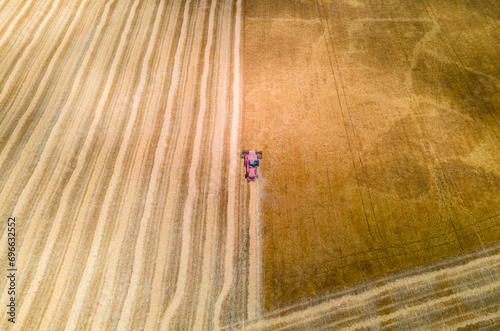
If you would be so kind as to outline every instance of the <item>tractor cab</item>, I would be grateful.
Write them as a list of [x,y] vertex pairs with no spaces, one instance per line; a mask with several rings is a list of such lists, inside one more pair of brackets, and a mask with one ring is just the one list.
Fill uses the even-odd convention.
[[259,165],[259,160],[262,159],[262,151],[248,150],[243,150],[241,153],[241,158],[244,158],[244,163],[246,170],[245,177],[248,181],[257,179],[258,178],[257,169]]

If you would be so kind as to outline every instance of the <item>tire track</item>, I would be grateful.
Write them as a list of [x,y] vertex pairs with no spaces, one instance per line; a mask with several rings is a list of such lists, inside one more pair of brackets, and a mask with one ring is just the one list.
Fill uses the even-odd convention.
[[249,234],[250,238],[249,257],[248,291],[248,303],[247,312],[248,320],[251,321],[260,319],[260,313],[262,309],[261,304],[261,296],[262,290],[261,283],[262,277],[261,273],[262,267],[261,263],[262,259],[262,214],[261,205],[262,179],[252,185],[250,183],[250,194],[249,209],[248,213],[249,217]]

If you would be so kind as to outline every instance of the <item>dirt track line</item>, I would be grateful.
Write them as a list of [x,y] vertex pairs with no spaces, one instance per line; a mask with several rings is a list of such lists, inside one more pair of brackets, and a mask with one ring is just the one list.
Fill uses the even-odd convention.
[[220,294],[216,302],[214,312],[214,326],[217,330],[221,328],[220,320],[223,303],[226,299],[233,284],[234,278],[234,265],[235,243],[237,239],[238,196],[237,185],[240,180],[239,175],[240,160],[237,158],[239,145],[241,101],[241,62],[240,58],[242,29],[242,1],[238,0],[237,5],[235,27],[234,54],[233,100],[233,113],[231,125],[229,158],[230,158],[228,189],[227,220],[226,245],[224,259],[224,267],[223,286]]
[[[384,281],[394,283],[399,280],[406,279],[410,279],[411,282],[416,275],[417,275],[415,271],[408,270],[397,273],[393,275]],[[283,316],[292,311],[305,310],[304,303],[301,304],[293,305],[269,312],[273,316],[281,315]],[[460,259],[469,256],[466,255],[459,257],[458,261],[454,259],[450,261],[448,260],[445,264],[431,265],[432,269],[446,270],[447,266],[457,264],[464,265],[467,263]],[[322,303],[325,303],[339,297],[339,294],[334,294],[326,297],[320,298],[320,302],[313,303],[309,303],[309,306],[318,306]],[[496,251],[495,247],[491,247],[484,252],[483,256],[493,256]],[[447,276],[447,281],[457,281],[463,274],[457,274],[455,275]],[[394,292],[397,290],[404,290],[406,285],[402,282],[398,288],[393,288]],[[352,288],[347,293],[341,294],[342,296],[351,295],[356,289]],[[370,287],[379,286],[377,281],[375,284],[371,284],[365,285],[365,289]],[[426,281],[414,282],[414,286],[420,286]],[[359,288],[358,293],[365,292],[367,291]],[[391,292],[385,291],[383,296],[387,296]],[[420,296],[412,296],[417,302]],[[422,274],[428,274],[430,271],[421,271]],[[468,269],[471,273],[474,269]],[[268,319],[273,318],[268,315]],[[437,282],[432,284],[439,284]],[[426,270],[432,270],[431,268]],[[468,255],[472,256],[473,254]],[[499,265],[500,261],[498,261]],[[425,293],[425,291],[421,292]]]
[[262,179],[254,183],[250,183],[249,221],[250,225],[249,233],[250,237],[249,258],[248,292],[248,303],[247,312],[248,320],[251,321],[259,319],[261,308],[260,303],[262,290],[261,287],[261,267],[262,259],[261,252],[262,247],[261,244],[262,237],[261,226],[262,222],[261,205]]
[[[385,285],[356,294],[350,294],[297,311],[285,316],[281,316],[265,319],[256,323],[247,326],[251,329],[273,329],[300,324],[303,324],[317,320],[341,307],[354,307],[360,305],[367,305],[375,298],[381,295],[381,293],[395,293],[399,288],[402,289],[414,287],[417,288],[422,285],[432,284],[432,280],[450,277],[456,277],[457,274],[466,276],[471,270],[475,270],[482,267],[488,267],[495,263],[500,263],[500,254],[479,258],[462,265],[429,272],[393,281]],[[487,292],[487,287],[491,290],[491,283],[478,289],[472,289],[477,291],[468,294]],[[443,297],[426,303],[430,305],[435,305],[438,300],[445,301],[449,297]],[[493,287],[497,287],[500,283],[496,282]],[[459,298],[461,292],[456,294]]]

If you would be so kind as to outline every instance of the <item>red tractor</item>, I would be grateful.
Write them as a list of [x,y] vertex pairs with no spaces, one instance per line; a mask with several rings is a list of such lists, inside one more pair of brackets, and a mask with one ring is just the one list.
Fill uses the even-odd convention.
[[246,169],[246,172],[245,177],[248,181],[257,179],[258,177],[257,172],[257,168],[259,165],[259,160],[262,159],[262,151],[248,150],[243,150],[241,153],[241,158],[244,158],[244,165]]

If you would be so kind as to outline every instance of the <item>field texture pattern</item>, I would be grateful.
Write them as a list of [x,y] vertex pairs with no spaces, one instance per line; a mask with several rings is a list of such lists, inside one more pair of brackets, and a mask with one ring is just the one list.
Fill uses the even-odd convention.
[[[0,255],[2,276],[7,269],[8,217],[16,218],[16,324],[9,323],[5,313],[0,314],[0,330],[95,330],[310,329],[387,327],[409,329],[425,326],[489,328],[500,322],[500,251],[498,234],[500,173],[498,135],[498,66],[492,60],[498,57],[498,17],[489,16],[490,9],[498,13],[498,4],[482,0],[471,16],[448,6],[449,21],[436,11],[443,3],[328,2],[213,0],[0,0]],[[241,147],[264,149],[263,180],[246,183],[239,154]],[[0,306],[5,307],[10,299],[7,278],[0,283]],[[378,48],[394,61],[381,76]],[[483,55],[484,62],[468,62],[465,52]],[[291,179],[285,171],[291,164],[300,171]],[[415,40],[397,39],[378,40],[383,33]],[[248,83],[244,113],[242,85]],[[464,16],[475,30],[465,28]],[[482,84],[459,83],[475,79]]]

